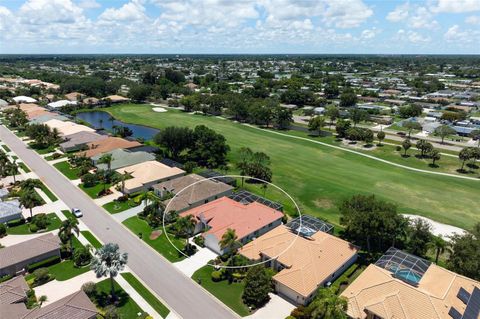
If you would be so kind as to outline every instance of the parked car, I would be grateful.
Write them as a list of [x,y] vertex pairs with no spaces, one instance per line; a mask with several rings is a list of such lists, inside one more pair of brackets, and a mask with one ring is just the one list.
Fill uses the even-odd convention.
[[72,213],[75,217],[79,218],[83,216],[83,214],[80,209],[76,208],[72,208],[71,213],[72,211]]

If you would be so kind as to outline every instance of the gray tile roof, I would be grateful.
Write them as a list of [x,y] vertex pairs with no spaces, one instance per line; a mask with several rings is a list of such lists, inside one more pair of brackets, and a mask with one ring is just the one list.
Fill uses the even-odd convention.
[[30,289],[25,280],[23,276],[17,276],[0,284],[0,305],[2,305],[21,302],[26,299],[26,292]]
[[97,162],[103,154],[110,154],[112,155],[111,169],[114,170],[124,167],[134,165],[145,162],[155,160],[155,155],[147,152],[139,151],[133,151],[122,149],[115,149],[115,150],[102,154],[92,157],[92,159],[96,165],[98,169],[107,169],[107,164],[97,164]]
[[60,148],[66,149],[93,142],[96,141],[107,138],[107,136],[98,134],[93,132],[83,131],[69,135],[65,136],[66,140],[66,141],[60,144]]
[[29,259],[55,250],[60,248],[60,239],[56,236],[51,233],[49,233],[20,243],[12,246],[10,246],[0,249],[0,269],[10,266]]
[[0,219],[1,219],[22,213],[22,209],[20,208],[20,204],[18,200],[11,200],[9,201],[0,201]]

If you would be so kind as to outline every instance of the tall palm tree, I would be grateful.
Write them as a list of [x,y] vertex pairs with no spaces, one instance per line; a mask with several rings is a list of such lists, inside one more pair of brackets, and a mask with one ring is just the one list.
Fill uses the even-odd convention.
[[69,218],[65,220],[63,220],[59,230],[59,236],[62,240],[69,241],[70,251],[72,254],[74,249],[73,246],[73,238],[74,234],[76,234],[78,238],[79,234],[78,220],[74,218]]
[[16,182],[16,176],[19,172],[19,167],[15,159],[13,162],[9,163],[8,168],[9,174],[13,176],[13,180],[15,184]]
[[98,278],[105,277],[109,277],[111,282],[111,293],[112,299],[115,299],[114,279],[118,274],[118,273],[124,269],[127,263],[128,259],[128,253],[120,253],[118,244],[112,243],[107,243],[96,251],[93,257],[91,268],[95,273]]
[[312,311],[311,316],[312,318],[333,319],[342,319],[347,318],[345,312],[347,309],[347,300],[343,297],[337,296],[331,289],[327,288],[321,288],[318,292],[316,298],[312,301],[311,306]]
[[113,160],[113,158],[112,154],[106,153],[99,158],[98,163],[102,164],[106,164],[108,172],[112,171],[111,170],[111,164]]
[[435,263],[438,264],[439,256],[445,252],[450,250],[449,245],[450,247],[450,244],[440,236],[433,236],[432,243],[431,241],[431,246],[434,250],[435,248]]
[[241,243],[238,241],[238,237],[235,230],[230,228],[228,228],[224,234],[223,233],[222,238],[219,243],[221,249],[231,254],[235,254],[238,248],[241,247]]
[[175,226],[177,233],[181,236],[189,237],[193,232],[195,228],[196,222],[193,216],[189,215],[184,217],[179,217],[175,223]]
[[30,217],[33,217],[32,209],[39,204],[39,200],[37,196],[37,195],[33,189],[24,189],[26,190],[22,190],[19,200],[20,203],[24,208],[29,209],[30,213]]

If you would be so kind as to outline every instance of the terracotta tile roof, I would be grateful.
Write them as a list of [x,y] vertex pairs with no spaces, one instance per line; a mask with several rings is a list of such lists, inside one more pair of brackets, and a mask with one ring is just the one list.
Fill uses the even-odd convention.
[[282,213],[259,203],[255,202],[244,205],[233,200],[227,197],[223,197],[214,201],[186,211],[180,214],[182,216],[192,215],[198,219],[202,214],[206,221],[207,219],[210,229],[203,234],[213,234],[216,238],[220,240],[227,229],[230,228],[235,230],[239,240],[269,224],[283,217]]
[[129,101],[129,99],[125,97],[118,95],[111,95],[103,98],[103,100],[109,99],[112,102],[122,102]]
[[130,141],[117,137],[108,137],[108,138],[96,141],[88,144],[89,150],[80,152],[77,154],[83,154],[88,157],[91,157],[117,149],[122,148],[130,148],[134,147],[141,146],[141,143],[134,141]]
[[218,194],[221,194],[233,189],[233,187],[224,183],[214,180],[210,180],[196,174],[191,174],[154,185],[153,188],[162,191],[167,191],[177,195],[181,190],[181,193],[175,197],[174,201],[170,200],[165,201],[165,205],[171,202],[168,209],[178,211],[190,207],[191,204],[207,199]]
[[0,305],[21,302],[26,299],[26,292],[31,289],[27,284],[23,276],[17,276],[0,284]]
[[143,185],[157,181],[180,175],[186,173],[182,169],[175,167],[170,167],[161,163],[157,161],[148,161],[125,167],[115,170],[119,173],[123,174],[127,171],[133,177],[130,179],[126,180],[124,184],[126,189],[134,189],[139,187],[143,187]]
[[41,255],[54,250],[59,249],[60,245],[60,239],[56,236],[50,233],[49,233],[20,243],[12,246],[10,246],[0,249],[0,269],[2,269],[9,266],[29,259],[33,257]]
[[460,312],[464,312],[466,305],[456,296],[461,286],[470,294],[476,286],[480,289],[480,283],[442,268],[434,264],[431,265],[421,279],[417,287],[393,277],[389,271],[372,264],[341,294],[348,299],[348,315],[353,318],[366,318],[365,309],[386,319],[414,319],[418,318],[441,319],[452,319],[448,312],[452,306]]
[[245,245],[240,251],[241,254],[252,260],[258,260],[262,254],[269,258],[274,258],[279,262],[286,267],[274,276],[274,280],[279,282],[293,290],[303,297],[307,297],[318,288],[318,286],[326,281],[330,275],[336,271],[353,257],[359,249],[348,242],[329,234],[319,231],[309,238],[298,236],[287,227],[283,225],[276,228]]

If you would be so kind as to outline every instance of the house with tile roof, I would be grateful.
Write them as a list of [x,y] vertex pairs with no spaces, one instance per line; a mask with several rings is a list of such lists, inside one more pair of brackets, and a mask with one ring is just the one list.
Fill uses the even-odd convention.
[[213,179],[207,179],[196,174],[191,174],[157,184],[153,186],[154,193],[163,198],[169,195],[174,195],[173,199],[164,200],[164,205],[168,206],[168,210],[179,212],[179,213],[184,211],[212,201],[222,197],[230,195],[233,191],[233,187],[220,181]]
[[313,299],[318,288],[326,286],[337,278],[356,261],[359,248],[346,241],[323,231],[309,232],[308,236],[300,234],[300,232],[285,225],[281,225],[268,232],[245,245],[240,249],[239,253],[255,262],[264,261],[267,267],[271,267],[279,272],[273,278],[276,292],[288,300],[299,305],[306,305]]
[[108,136],[99,134],[94,132],[84,131],[79,132],[75,133],[65,136],[64,135],[65,141],[59,144],[60,149],[64,152],[69,152],[81,150],[88,148],[87,144],[107,138]]
[[26,266],[56,256],[60,257],[60,239],[55,235],[50,233],[10,246],[0,249],[0,277],[7,275],[15,275],[24,270]]
[[370,265],[340,295],[348,299],[348,308],[347,313],[350,318],[363,319],[414,319],[418,318],[441,319],[480,319],[480,282],[460,275],[417,257],[392,248],[376,263]]
[[147,161],[129,166],[124,167],[116,170],[117,173],[123,174],[128,173],[131,177],[123,182],[123,190],[127,195],[135,192],[149,189],[155,184],[185,175],[185,171],[176,167],[170,167],[157,161]]
[[149,152],[141,151],[133,151],[126,149],[116,149],[109,152],[102,154],[97,155],[91,158],[95,166],[99,169],[107,169],[109,165],[98,163],[99,159],[105,154],[112,154],[112,161],[110,164],[110,169],[115,170],[124,167],[133,165],[149,161],[155,160],[155,155]]
[[52,129],[56,128],[62,136],[67,136],[76,133],[84,131],[87,132],[95,132],[95,130],[89,127],[69,121],[63,121],[56,119],[52,119],[44,123]]
[[109,152],[116,149],[126,149],[138,147],[142,146],[142,144],[136,141],[130,141],[122,138],[109,136],[107,138],[88,143],[87,145],[88,149],[86,151],[82,151],[76,154],[92,158],[92,157]]
[[202,232],[201,236],[205,238],[205,246],[219,254],[223,254],[227,251],[221,249],[219,242],[220,242],[224,233],[229,229],[235,230],[239,242],[245,244],[251,240],[268,232],[281,224],[283,213],[279,211],[256,202],[243,204],[227,197],[223,197],[216,200],[188,210],[181,213],[180,216],[185,216],[192,215],[197,221],[194,233]]
[[0,283],[0,305],[14,304],[18,303],[22,303],[26,301],[27,297],[26,293],[31,289],[26,282],[23,276],[18,276]]

